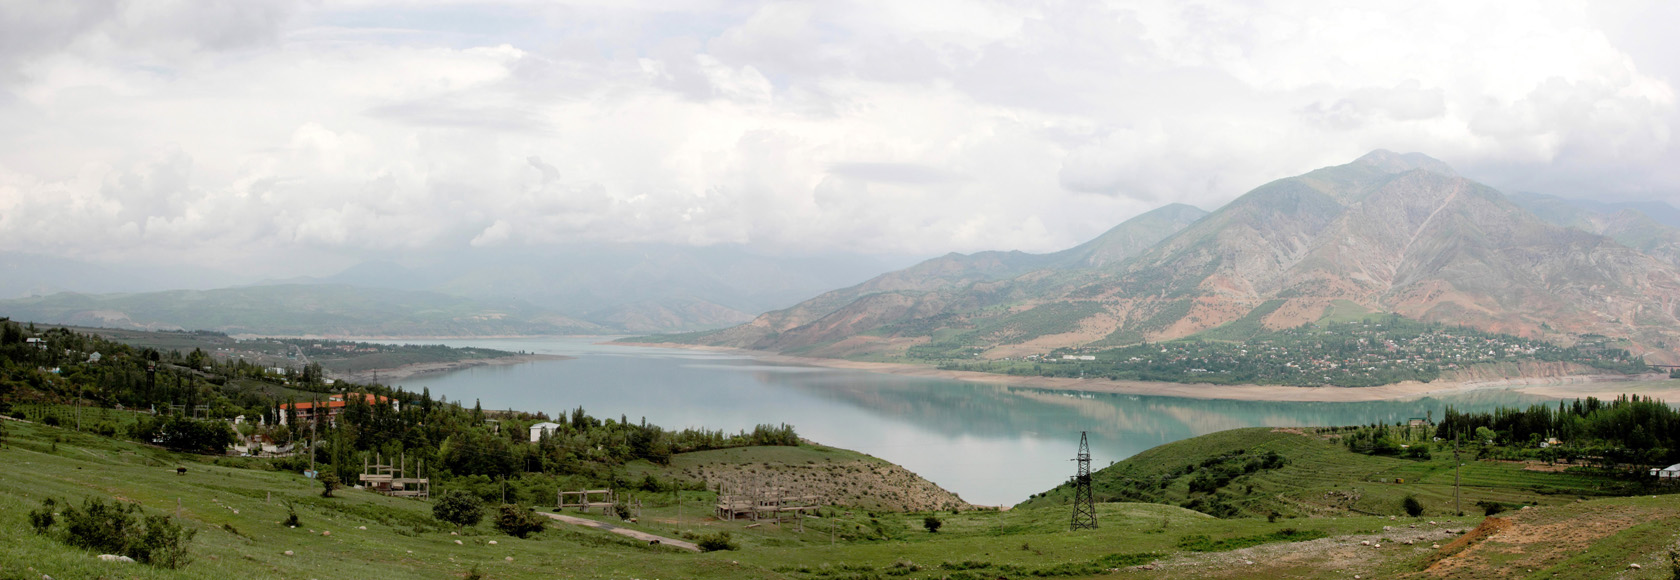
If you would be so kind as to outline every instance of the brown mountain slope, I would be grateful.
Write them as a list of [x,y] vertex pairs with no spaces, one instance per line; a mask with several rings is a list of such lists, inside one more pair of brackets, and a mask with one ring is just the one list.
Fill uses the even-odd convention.
[[1182,337],[1245,318],[1274,329],[1319,319],[1332,304],[1347,304],[1427,320],[1469,324],[1482,329],[1566,342],[1583,333],[1625,338],[1652,362],[1677,360],[1673,349],[1680,346],[1680,273],[1673,264],[1592,233],[1546,223],[1488,187],[1457,175],[1442,163],[1421,155],[1376,151],[1351,163],[1265,184],[1216,211],[1189,223],[1150,247],[1100,259],[992,253],[942,258],[758,318],[746,325],[699,338],[702,342],[827,356],[1002,357],[1067,346],[1112,345]]

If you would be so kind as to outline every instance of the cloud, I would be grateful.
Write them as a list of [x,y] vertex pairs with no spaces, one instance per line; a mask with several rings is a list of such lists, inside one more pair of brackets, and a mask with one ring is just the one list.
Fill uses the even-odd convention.
[[1662,198],[1680,193],[1675,48],[1662,4],[1510,6],[1436,2],[1393,7],[1329,2],[1038,4],[966,1],[494,3],[361,0],[0,2],[0,208],[0,250],[119,260],[142,253],[230,268],[307,268],[324,257],[345,260],[389,250],[616,242],[747,245],[784,251],[924,254],[991,249],[1054,250],[1077,244],[1129,217],[1170,201],[1215,207],[1266,181],[1353,159],[1374,148],[1426,152],[1496,186],[1573,195]]

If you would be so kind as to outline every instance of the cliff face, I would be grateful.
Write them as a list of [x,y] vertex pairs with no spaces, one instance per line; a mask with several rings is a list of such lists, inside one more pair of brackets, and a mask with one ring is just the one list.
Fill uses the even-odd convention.
[[[1665,251],[1661,226],[1625,214],[1601,219],[1598,231],[1549,223],[1488,187],[1457,175],[1442,162],[1420,155],[1376,151],[1350,163],[1264,184],[1211,214],[1173,205],[1130,220],[1094,241],[1057,254],[986,253],[943,257],[808,301],[700,339],[704,343],[832,356],[919,354],[1005,356],[1065,346],[1108,345],[1183,337],[1253,315],[1267,328],[1280,328],[1317,320],[1336,304],[1564,342],[1584,333],[1626,338],[1652,362],[1677,360],[1674,349],[1680,346],[1680,272]],[[1617,232],[1653,241],[1644,252],[1603,234]]]

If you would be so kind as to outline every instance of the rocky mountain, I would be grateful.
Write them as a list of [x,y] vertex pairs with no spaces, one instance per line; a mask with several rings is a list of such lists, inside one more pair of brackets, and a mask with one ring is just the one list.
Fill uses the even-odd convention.
[[1264,184],[1209,215],[1173,205],[1130,220],[1089,244],[1048,256],[993,252],[939,258],[761,316],[748,324],[696,337],[696,342],[834,357],[999,358],[1071,346],[1110,346],[1184,337],[1230,324],[1283,328],[1321,319],[1334,311],[1380,311],[1566,343],[1585,333],[1625,338],[1627,347],[1654,362],[1675,360],[1680,343],[1680,271],[1672,261],[1646,253],[1601,234],[1549,223],[1486,186],[1458,175],[1446,164],[1423,155],[1375,151],[1351,163]]
[[21,321],[146,330],[212,330],[235,334],[341,337],[441,337],[597,333],[601,327],[516,300],[477,300],[427,292],[374,289],[341,285],[272,285],[199,291],[183,290],[144,293],[91,295],[64,292],[42,297],[0,300],[0,315]]

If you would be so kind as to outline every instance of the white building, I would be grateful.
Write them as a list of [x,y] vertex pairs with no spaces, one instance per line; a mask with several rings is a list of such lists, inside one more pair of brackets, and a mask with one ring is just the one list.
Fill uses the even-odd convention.
[[1650,475],[1659,479],[1666,480],[1671,480],[1680,479],[1680,463],[1666,468],[1650,470]]
[[561,426],[559,424],[551,422],[544,422],[535,424],[530,427],[530,443],[538,443],[543,433],[555,434]]

